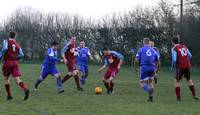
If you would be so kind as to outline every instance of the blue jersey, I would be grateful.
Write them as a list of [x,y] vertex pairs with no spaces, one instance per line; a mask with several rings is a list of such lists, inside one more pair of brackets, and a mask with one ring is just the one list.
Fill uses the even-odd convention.
[[77,50],[78,53],[77,58],[78,65],[88,65],[89,56],[91,55],[89,48],[85,47],[84,48],[78,47]]
[[139,49],[136,55],[136,58],[138,58],[140,62],[140,66],[155,66],[155,61],[158,61],[158,56],[156,52],[152,47],[145,45],[145,46]]
[[61,59],[57,58],[57,50],[56,52],[53,48],[49,48],[45,57],[45,59],[43,63],[43,66],[51,68],[51,67],[55,67],[56,62],[60,60]]

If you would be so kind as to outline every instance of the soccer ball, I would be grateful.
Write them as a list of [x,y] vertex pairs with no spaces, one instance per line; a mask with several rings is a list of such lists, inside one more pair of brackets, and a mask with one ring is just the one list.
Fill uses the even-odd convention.
[[101,87],[96,87],[95,90],[96,95],[97,94],[101,94],[103,90],[102,89]]

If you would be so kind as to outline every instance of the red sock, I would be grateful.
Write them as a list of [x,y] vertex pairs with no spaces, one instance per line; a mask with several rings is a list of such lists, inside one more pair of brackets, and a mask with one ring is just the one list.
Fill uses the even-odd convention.
[[72,77],[70,75],[66,75],[62,80],[62,84],[63,83],[69,79],[70,78]]
[[25,83],[21,82],[20,81],[19,85],[23,91],[26,91],[27,89],[27,85]]
[[191,91],[193,96],[196,96],[195,89],[194,85],[190,85],[192,86],[189,86],[190,91]]
[[7,96],[11,96],[10,89],[10,84],[5,84],[5,88],[6,90]]
[[181,98],[180,93],[180,87],[176,87],[175,90],[177,98],[178,99],[180,99]]
[[74,79],[76,83],[78,89],[79,88],[80,88],[79,78],[78,75],[74,75]]
[[104,84],[107,90],[109,90],[109,84],[107,82],[103,81]]
[[114,84],[111,80],[110,84],[110,88],[112,92],[113,90]]

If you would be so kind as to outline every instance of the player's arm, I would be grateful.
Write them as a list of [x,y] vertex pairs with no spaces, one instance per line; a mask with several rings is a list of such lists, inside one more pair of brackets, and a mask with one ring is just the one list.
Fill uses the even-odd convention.
[[91,54],[90,50],[88,49],[87,55],[89,56],[90,60],[93,60],[93,56]]
[[61,51],[61,55],[63,59],[65,64],[67,64],[67,60],[65,56],[65,52],[67,51],[69,47],[67,46],[70,44],[66,44]]
[[192,55],[189,49],[187,49],[188,53],[188,58],[191,59],[192,57]]
[[141,57],[141,53],[142,53],[141,49],[139,49],[136,55],[136,57],[134,61],[134,68],[137,73],[138,71],[139,65]]
[[100,72],[107,67],[108,63],[108,60],[106,59],[104,60],[104,64],[99,70],[98,68],[98,72]]
[[113,52],[116,57],[117,55],[117,57],[120,61],[118,65],[117,69],[120,69],[122,64],[124,60],[124,56],[121,54],[117,52]]
[[24,57],[24,54],[22,49],[21,48],[19,49],[18,58],[20,59]]
[[139,62],[139,58],[136,57],[134,61],[134,69],[137,73],[138,72]]
[[174,49],[173,47],[171,53],[172,51],[172,64],[171,69],[172,71],[175,66],[177,62],[177,53]]
[[8,41],[6,40],[3,41],[3,46],[1,52],[1,57],[0,58],[2,58],[7,50],[8,50]]

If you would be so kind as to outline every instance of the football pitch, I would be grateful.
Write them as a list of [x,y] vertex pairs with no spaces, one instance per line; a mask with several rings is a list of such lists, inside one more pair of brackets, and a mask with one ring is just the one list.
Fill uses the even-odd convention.
[[[57,94],[56,81],[52,76],[48,76],[46,80],[39,86],[39,91],[33,91],[33,87],[36,77],[38,77],[40,73],[40,64],[21,64],[21,70],[23,74],[22,80],[29,84],[30,92],[30,97],[28,101],[24,101],[23,98],[22,92],[18,86],[14,82],[11,78],[11,92],[14,99],[8,102],[6,99],[5,91],[3,83],[3,77],[0,77],[0,114],[21,115],[200,115],[200,101],[193,100],[190,92],[185,80],[183,79],[181,83],[181,88],[182,102],[177,102],[175,97],[174,88],[174,80],[173,78],[174,74],[172,74],[169,68],[162,68],[162,70],[159,74],[158,83],[155,87],[155,93],[154,102],[147,102],[147,94],[139,86],[138,81],[139,79],[137,74],[133,72],[133,68],[124,66],[123,65],[115,81],[115,93],[111,95],[107,95],[104,87],[102,81],[103,71],[101,74],[97,73],[98,66],[90,65],[90,73],[85,86],[84,87],[84,92],[78,92],[75,87],[75,83],[73,78],[63,84],[65,92],[61,94]],[[199,68],[192,68],[192,76],[193,80],[196,85],[196,90],[198,97],[200,94],[200,76]],[[103,95],[96,95],[94,92],[94,88],[98,86],[103,87]],[[61,72],[63,77],[65,75],[66,71],[64,64],[60,64],[57,66]]]

